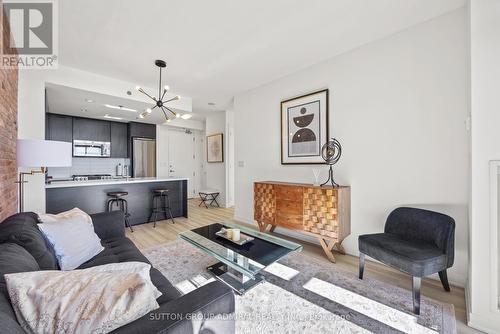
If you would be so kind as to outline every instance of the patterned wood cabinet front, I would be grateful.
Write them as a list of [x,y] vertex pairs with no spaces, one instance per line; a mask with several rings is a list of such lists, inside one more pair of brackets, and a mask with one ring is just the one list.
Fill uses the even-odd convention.
[[341,243],[350,233],[350,187],[344,186],[334,188],[330,186],[324,187],[295,183],[273,182],[254,182],[254,218],[257,222],[261,231],[266,231],[268,226],[271,226],[271,232],[278,226],[284,228],[300,231],[305,234],[317,237],[328,256],[334,263],[335,259],[331,251],[334,246],[342,253]]
[[263,183],[254,183],[254,219],[259,222],[274,225],[275,223],[275,216],[276,212],[274,187],[272,185]]

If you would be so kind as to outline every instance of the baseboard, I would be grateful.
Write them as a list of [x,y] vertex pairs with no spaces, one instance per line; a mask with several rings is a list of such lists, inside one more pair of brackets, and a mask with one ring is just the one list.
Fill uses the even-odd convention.
[[466,314],[466,323],[468,324],[470,321],[470,314],[471,306],[470,287],[470,282],[468,278],[464,289],[465,298]]
[[493,334],[500,333],[500,323],[497,316],[496,318],[494,315],[488,316],[479,315],[474,313],[468,313],[468,322],[467,324],[468,326],[483,332]]

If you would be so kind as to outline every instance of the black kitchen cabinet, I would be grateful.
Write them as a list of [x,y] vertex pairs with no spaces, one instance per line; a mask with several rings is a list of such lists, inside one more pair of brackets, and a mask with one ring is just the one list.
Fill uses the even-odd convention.
[[68,142],[72,142],[73,138],[73,119],[71,116],[67,116],[55,114],[46,114],[46,129],[45,138],[48,140],[61,141]]
[[110,142],[110,122],[106,121],[98,120],[94,119],[80,118],[75,117],[73,120],[73,138],[76,140],[85,140],[105,142]]
[[152,124],[147,124],[134,122],[130,122],[132,123],[129,123],[129,133],[130,137],[140,137],[145,138],[156,139],[156,125]]
[[128,158],[128,139],[127,135],[128,131],[128,127],[126,123],[110,122],[111,144],[111,158]]

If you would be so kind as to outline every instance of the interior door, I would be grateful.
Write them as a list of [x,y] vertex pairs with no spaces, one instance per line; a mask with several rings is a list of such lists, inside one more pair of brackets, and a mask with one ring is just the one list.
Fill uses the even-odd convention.
[[198,175],[195,172],[196,167],[195,160],[195,148],[194,133],[187,133],[183,131],[175,130],[170,130],[168,135],[169,137],[168,143],[169,147],[169,177],[184,177],[189,178],[188,185],[188,198],[192,198],[195,197],[197,180]]

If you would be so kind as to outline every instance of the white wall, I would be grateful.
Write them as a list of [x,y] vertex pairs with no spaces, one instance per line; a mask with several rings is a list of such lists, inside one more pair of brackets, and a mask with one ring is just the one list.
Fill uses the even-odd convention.
[[226,155],[225,159],[226,171],[226,206],[230,207],[234,206],[234,185],[235,167],[234,126],[234,109],[230,109],[226,111],[226,137],[224,145],[225,145],[225,150]]
[[[135,83],[126,82],[60,65],[58,70],[19,70],[18,97],[18,138],[45,139],[45,85],[47,82],[100,93],[148,102],[145,98],[137,94],[130,96],[126,95],[126,91],[131,90],[135,87]],[[45,212],[45,199],[44,178],[40,174],[28,177],[29,183],[25,185],[25,209],[37,212]],[[174,108],[185,111],[192,111],[192,99],[189,97],[183,97],[180,101],[175,101]]]
[[472,163],[471,176],[471,236],[470,249],[471,253],[470,270],[470,279],[468,287],[469,319],[469,325],[487,332],[500,333],[500,313],[497,306],[498,301],[495,287],[499,283],[493,281],[494,273],[497,263],[494,259],[499,255],[492,252],[499,237],[491,234],[493,224],[498,224],[498,221],[490,221],[490,191],[489,160],[500,160],[500,9],[500,0],[471,0],[470,5],[470,41],[471,49],[470,60],[471,90],[470,94],[472,126],[471,149],[471,159]]
[[[466,9],[461,9],[341,55],[235,97],[235,137],[236,167],[235,184],[235,217],[244,221],[253,221],[253,181],[272,180],[313,183],[313,166],[284,166],[280,164],[280,101],[323,88],[330,89],[330,134],[340,140],[343,146],[343,155],[334,172],[338,183],[352,186],[352,233],[344,242],[347,253],[358,255],[357,235],[383,231],[385,220],[389,212],[397,206],[406,205],[428,206],[453,215],[457,224],[455,265],[449,272],[450,281],[463,285],[467,272],[467,223],[468,135],[464,123],[467,116],[466,90],[467,86],[466,69],[467,60],[466,21]],[[328,177],[326,165],[320,178]]]
[[[223,134],[224,163],[206,163],[206,184],[207,188],[220,190],[220,194],[218,198],[218,203],[222,206],[226,206],[226,131],[226,113],[223,111],[218,112],[206,117],[206,126],[205,130],[206,136],[221,133]],[[206,140],[205,145],[206,147]]]

